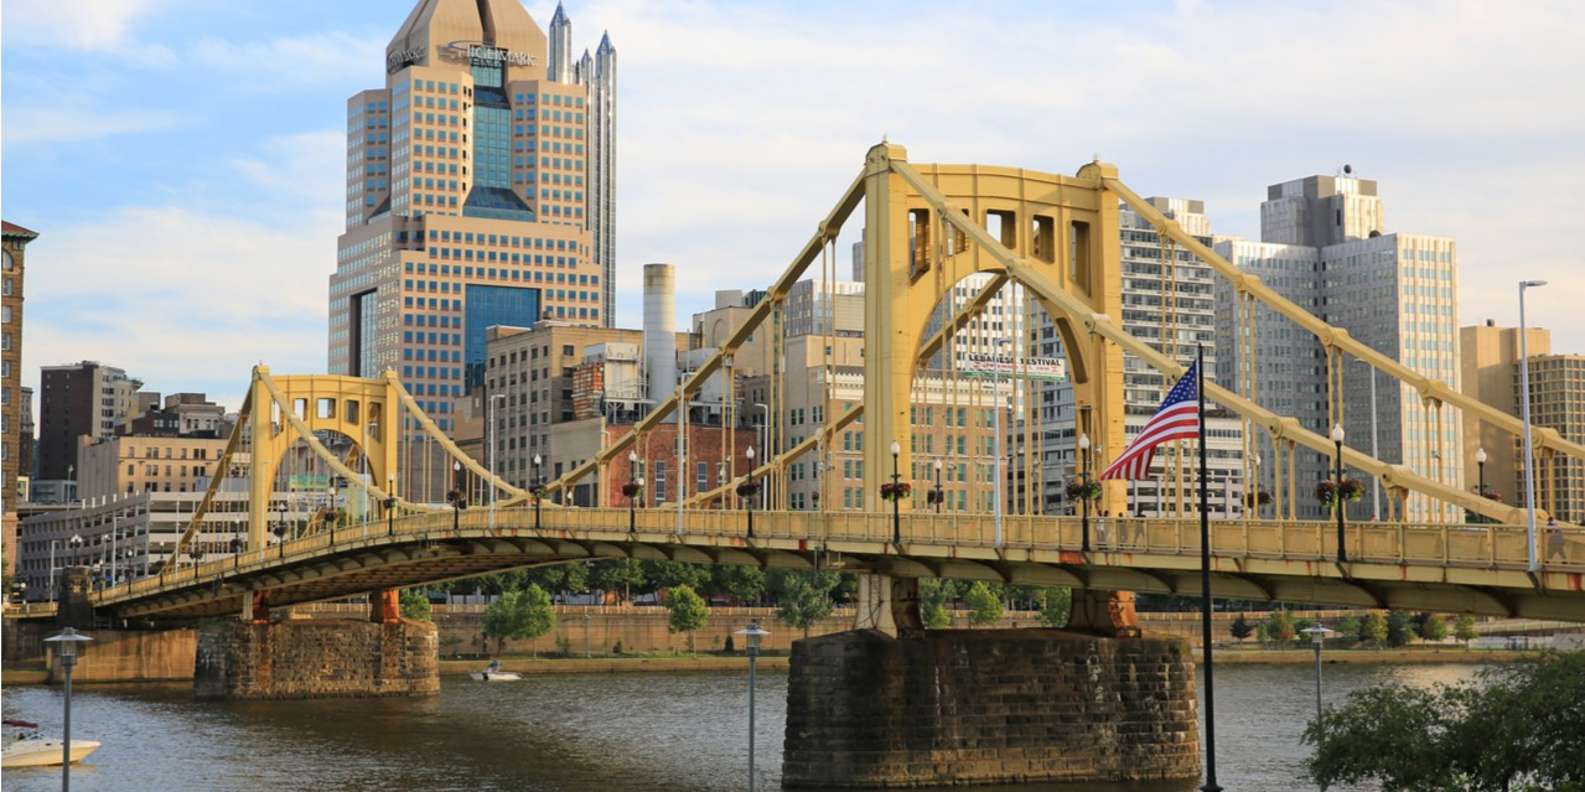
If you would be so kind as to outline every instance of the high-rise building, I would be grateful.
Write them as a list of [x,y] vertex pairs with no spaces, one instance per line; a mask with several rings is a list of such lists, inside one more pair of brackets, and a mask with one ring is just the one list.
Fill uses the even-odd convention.
[[118,427],[128,424],[141,382],[128,376],[124,370],[92,361],[83,361],[76,364],[43,367],[41,373],[39,457],[39,480],[73,480],[80,447],[115,434]]
[[[22,457],[23,400],[20,383],[22,359],[25,246],[38,236],[37,232],[6,221],[0,221],[0,255],[3,259],[3,290],[0,294],[0,498],[3,514],[3,554],[7,573],[14,568],[17,515],[16,510],[19,474],[26,474],[18,467]],[[32,424],[30,414],[26,422]]]
[[604,33],[593,56],[586,48],[577,60],[573,59],[572,24],[559,1],[550,25],[548,78],[551,82],[584,86],[588,93],[588,152],[586,169],[587,207],[585,226],[592,235],[593,259],[604,276],[601,307],[605,326],[615,327],[614,307],[616,274],[615,243],[617,72],[617,54],[608,32]]
[[[1224,353],[1214,333],[1213,270],[1193,254],[1158,234],[1148,221],[1124,205],[1119,214],[1122,276],[1122,329],[1184,366],[1192,364],[1203,346],[1207,379],[1216,380],[1216,364]],[[1087,420],[1076,414],[1071,383],[1057,382],[1044,384],[1037,405],[1044,473],[1041,497],[1047,513],[1073,509],[1065,499],[1064,485],[1078,476],[1082,463],[1074,424]],[[1148,516],[1185,515],[1197,511],[1198,456],[1190,442],[1177,442],[1162,448],[1154,457],[1149,478],[1126,485],[1129,512]],[[1245,471],[1242,420],[1212,403],[1206,416],[1208,496],[1212,513],[1228,516],[1244,513]],[[1140,360],[1125,354],[1123,380],[1126,439],[1131,442],[1149,421],[1175,382]],[[1188,232],[1209,245],[1211,230],[1202,200],[1153,196],[1146,200]],[[1037,337],[1032,339],[1043,357],[1060,355],[1061,339],[1049,317],[1041,311]],[[1092,447],[1089,472],[1093,478],[1125,448]]]
[[[1509,415],[1521,415],[1521,404],[1518,398],[1518,366],[1521,356],[1518,328],[1497,326],[1491,319],[1484,324],[1459,328],[1461,392]],[[1478,487],[1483,472],[1477,462],[1477,451],[1485,450],[1484,478],[1486,487],[1507,504],[1522,504],[1522,452],[1520,441],[1512,432],[1495,427],[1466,411],[1462,413],[1463,448],[1460,456],[1464,469],[1464,480],[1473,487]],[[1551,350],[1550,332],[1542,328],[1528,328],[1525,346],[1531,356],[1547,356]]]
[[[1384,232],[1384,213],[1375,181],[1345,175],[1313,176],[1271,186],[1261,208],[1262,242],[1219,238],[1215,250],[1240,269],[1259,276],[1264,284],[1362,343],[1424,375],[1458,387],[1460,377],[1457,326],[1457,245],[1449,238]],[[1325,436],[1339,419],[1329,405],[1327,352],[1313,335],[1263,305],[1257,306],[1252,334],[1254,355],[1235,341],[1236,298],[1230,283],[1217,280],[1216,329],[1224,348],[1218,360],[1218,380],[1238,384],[1268,410],[1296,417],[1305,428]],[[1347,445],[1387,462],[1401,464],[1453,487],[1463,487],[1462,432],[1456,411],[1425,404],[1409,386],[1373,373],[1367,365],[1349,358],[1344,361],[1342,419]],[[1300,450],[1295,460],[1295,503],[1299,518],[1318,518],[1328,512],[1312,494],[1316,484],[1331,477],[1331,457]],[[1451,507],[1414,495],[1405,505],[1407,519],[1448,520],[1461,518]],[[1386,491],[1373,488],[1360,504],[1350,506],[1350,516],[1359,520],[1386,513]],[[1263,431],[1256,434],[1263,487],[1271,486],[1275,455]]]
[[588,221],[588,161],[592,153],[587,87],[547,80],[546,36],[517,0],[422,0],[387,46],[386,87],[359,92],[349,101],[346,232],[339,238],[337,270],[329,279],[329,363],[331,372],[371,377],[388,368],[398,371],[406,387],[445,431],[455,426],[448,407],[484,377],[488,326],[530,326],[544,318],[585,325],[604,325],[608,316],[606,275],[596,263]]
[[[1529,375],[1531,417],[1533,424],[1557,430],[1565,440],[1577,443],[1585,441],[1585,355],[1532,355],[1529,359]],[[1585,518],[1585,462],[1562,455],[1540,454],[1539,464],[1535,466],[1537,507],[1546,509],[1565,523],[1580,524]],[[1514,375],[1513,392],[1519,395],[1519,377]],[[1521,476],[1519,492],[1523,492]]]

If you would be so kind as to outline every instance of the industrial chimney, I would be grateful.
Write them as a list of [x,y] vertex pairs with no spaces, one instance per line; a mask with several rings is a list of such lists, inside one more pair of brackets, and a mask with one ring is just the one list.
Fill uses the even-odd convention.
[[643,311],[644,355],[648,398],[654,402],[662,401],[672,395],[677,383],[675,324],[674,302],[675,298],[675,268],[669,263],[653,263],[644,265],[644,307]]

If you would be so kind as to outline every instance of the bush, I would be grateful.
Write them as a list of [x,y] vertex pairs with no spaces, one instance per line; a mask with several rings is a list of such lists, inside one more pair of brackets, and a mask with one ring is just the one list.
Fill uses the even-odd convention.
[[925,626],[929,629],[946,629],[952,626],[951,616],[942,602],[932,602],[927,604],[924,613]]
[[1359,639],[1363,642],[1368,642],[1378,646],[1388,638],[1388,625],[1386,617],[1379,612],[1372,612],[1360,624]]
[[1443,641],[1448,636],[1448,630],[1446,622],[1441,615],[1427,613],[1418,630],[1420,637],[1426,641],[1437,642]]
[[1469,614],[1460,614],[1456,620],[1454,628],[1454,634],[1457,639],[1465,643],[1467,649],[1470,641],[1478,637],[1478,633],[1475,627],[1475,620],[1473,616]]
[[1072,607],[1072,590],[1065,587],[1051,587],[1044,590],[1041,597],[1040,621],[1043,626],[1053,628],[1065,627],[1070,620]]
[[1284,610],[1276,610],[1269,614],[1266,621],[1268,640],[1279,642],[1289,642],[1294,640],[1297,635],[1295,623],[1291,614]]
[[1387,628],[1386,643],[1392,647],[1401,647],[1412,641],[1413,635],[1410,616],[1406,613],[1401,611],[1390,611],[1386,620]]
[[1359,619],[1354,617],[1349,617],[1340,621],[1336,627],[1338,639],[1345,642],[1351,643],[1360,642],[1361,623]]
[[1239,641],[1243,641],[1255,632],[1255,630],[1241,613],[1231,624],[1229,630],[1231,637]]
[[399,598],[401,615],[410,620],[427,622],[432,621],[432,611],[431,604],[427,596],[419,590],[414,588],[407,588],[400,591]]

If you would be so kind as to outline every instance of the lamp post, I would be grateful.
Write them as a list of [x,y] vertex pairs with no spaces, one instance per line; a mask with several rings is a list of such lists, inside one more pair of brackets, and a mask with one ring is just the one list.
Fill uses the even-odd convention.
[[1260,492],[1260,488],[1263,482],[1260,476],[1260,469],[1262,461],[1261,455],[1256,451],[1251,457],[1253,467],[1254,477],[1252,491],[1250,495],[1251,499],[1251,506],[1254,510],[1256,519],[1260,519],[1261,515],[1259,498]]
[[454,534],[460,534],[460,512],[466,508],[466,500],[459,480],[461,467],[460,462],[454,461],[453,466],[454,478],[453,487],[448,493],[448,500],[453,507],[454,514],[453,527]]
[[637,452],[631,449],[628,456],[630,481],[622,488],[629,501],[630,522],[629,529],[629,534],[636,533],[636,522],[635,499],[641,490],[642,486],[642,477],[636,477],[638,457]]
[[748,790],[752,792],[755,787],[755,708],[756,662],[760,652],[761,641],[769,632],[762,629],[756,620],[746,628],[736,632],[745,637],[746,652],[749,662],[749,726],[748,743],[749,751],[748,774]]
[[745,457],[748,462],[750,480],[747,482],[750,492],[748,497],[744,499],[747,516],[747,537],[751,539],[754,537],[753,522],[753,510],[755,490],[752,479],[753,467],[753,461],[755,457],[755,451],[752,446],[748,446],[745,451]]
[[1477,463],[1478,473],[1478,489],[1477,494],[1483,498],[1487,497],[1485,484],[1484,467],[1488,457],[1483,447],[1479,447],[1476,452],[1475,459]]
[[541,500],[543,492],[543,483],[541,474],[542,456],[536,452],[532,459],[534,470],[534,482],[533,489],[535,516],[535,528],[536,532],[540,530],[541,520]]
[[272,531],[277,538],[278,552],[278,557],[284,560],[284,538],[286,531],[285,522],[278,522]]
[[1526,318],[1525,313],[1525,291],[1529,288],[1545,286],[1547,282],[1543,280],[1528,280],[1519,282],[1520,397],[1522,410],[1525,496],[1527,516],[1526,538],[1527,542],[1527,569],[1532,573],[1538,570],[1536,535],[1536,521],[1534,497],[1534,478],[1531,430],[1530,392],[1529,383]]
[[1086,433],[1081,432],[1077,441],[1081,456],[1081,508],[1082,512],[1081,523],[1081,551],[1090,552],[1089,498],[1088,494],[1089,474],[1089,465],[1091,442]]
[[900,443],[894,439],[889,449],[893,459],[892,490],[892,497],[894,508],[894,535],[893,539],[894,545],[900,545],[901,541],[900,528],[900,504],[901,496],[899,491],[900,477],[899,465],[900,451]]
[[62,747],[63,751],[62,776],[62,792],[69,792],[71,757],[71,718],[72,674],[77,658],[77,644],[93,640],[90,636],[81,634],[71,627],[65,627],[59,634],[46,638],[44,642],[56,644],[58,655],[64,672],[64,703]]
[[234,537],[231,541],[230,546],[233,555],[234,565],[234,570],[240,569],[240,555],[242,551],[243,545],[242,539],[238,537]]
[[1331,432],[1330,437],[1336,447],[1335,466],[1335,477],[1336,485],[1334,491],[1335,506],[1337,518],[1337,562],[1342,563],[1346,562],[1344,502],[1343,493],[1343,446],[1345,438],[1345,433],[1341,423],[1335,424]]
[[1315,660],[1315,680],[1317,721],[1318,723],[1322,715],[1322,671],[1321,658],[1324,638],[1335,631],[1318,624],[1302,631],[1311,637]]
[[934,462],[933,466],[935,475],[935,484],[933,492],[935,511],[938,515],[941,512],[943,499],[942,476],[943,464],[939,459]]

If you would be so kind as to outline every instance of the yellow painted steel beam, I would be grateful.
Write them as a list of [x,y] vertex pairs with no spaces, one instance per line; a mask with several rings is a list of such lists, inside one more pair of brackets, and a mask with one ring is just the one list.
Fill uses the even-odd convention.
[[[1036,262],[1024,259],[994,240],[906,162],[893,160],[890,166],[940,214],[1005,267],[1010,274],[1088,330],[1110,340],[1163,373],[1179,378],[1186,368],[1125,331],[1113,318],[1093,311],[1081,301],[1061,290]],[[1405,466],[1387,464],[1346,446],[1343,453],[1345,463],[1382,479],[1388,486],[1399,486],[1504,522],[1518,521],[1519,511],[1415,474]],[[1289,439],[1326,456],[1336,452],[1332,440],[1303,428],[1295,418],[1280,416],[1208,380],[1205,389],[1207,397],[1268,429],[1275,436]]]
[[[388,369],[381,375],[394,387],[403,406],[417,417],[421,430],[442,447],[446,454],[480,478],[490,482],[497,488],[510,493],[513,499],[520,500],[528,494],[525,490],[511,485],[481,465],[471,457],[463,452],[435,423],[404,388],[394,370]],[[393,439],[397,437],[397,428],[394,422],[391,428]],[[498,506],[514,502],[514,500],[502,501]]]
[[837,419],[823,427],[821,431],[811,435],[777,456],[737,479],[702,493],[698,493],[684,501],[684,506],[707,503],[728,493],[738,483],[744,479],[750,479],[769,474],[780,465],[790,461],[815,448],[821,438],[828,438],[849,425],[863,413],[863,403],[854,405]]
[[[781,303],[810,265],[819,257],[822,247],[835,237],[864,195],[864,175],[862,171],[853,181],[790,265],[768,290],[768,294],[737,327],[727,341],[685,381],[680,393],[676,392],[656,404],[655,408],[630,431],[599,451],[594,458],[572,469],[557,479],[545,485],[545,493],[559,492],[593,472],[628,448],[640,434],[656,426],[676,408],[678,398],[699,390],[712,374],[721,368],[725,359],[735,353],[770,314],[774,304]],[[499,505],[513,505],[526,501],[528,495],[515,497]]]
[[215,468],[215,475],[211,477],[203,497],[195,508],[188,525],[177,541],[171,559],[178,562],[186,546],[196,532],[201,521],[211,504],[222,483],[227,477],[228,465],[238,446],[248,424],[252,405],[252,388],[244,399],[226,445]]
[[982,313],[1009,279],[1005,272],[996,272],[985,286],[971,301],[937,332],[921,344],[916,365],[923,365],[940,349],[943,344],[971,321]]
[[[1523,432],[1522,420],[1469,396],[1439,380],[1429,378],[1353,338],[1342,328],[1333,327],[1262,283],[1258,276],[1242,271],[1189,234],[1118,179],[1105,178],[1106,186],[1117,193],[1122,200],[1160,231],[1184,246],[1239,288],[1255,296],[1271,308],[1317,337],[1322,343],[1334,346],[1415,388],[1423,399],[1434,399],[1469,411],[1480,418],[1517,436]],[[1572,457],[1585,459],[1585,446],[1565,440],[1555,429],[1532,426],[1532,434],[1536,446],[1564,453]]]

